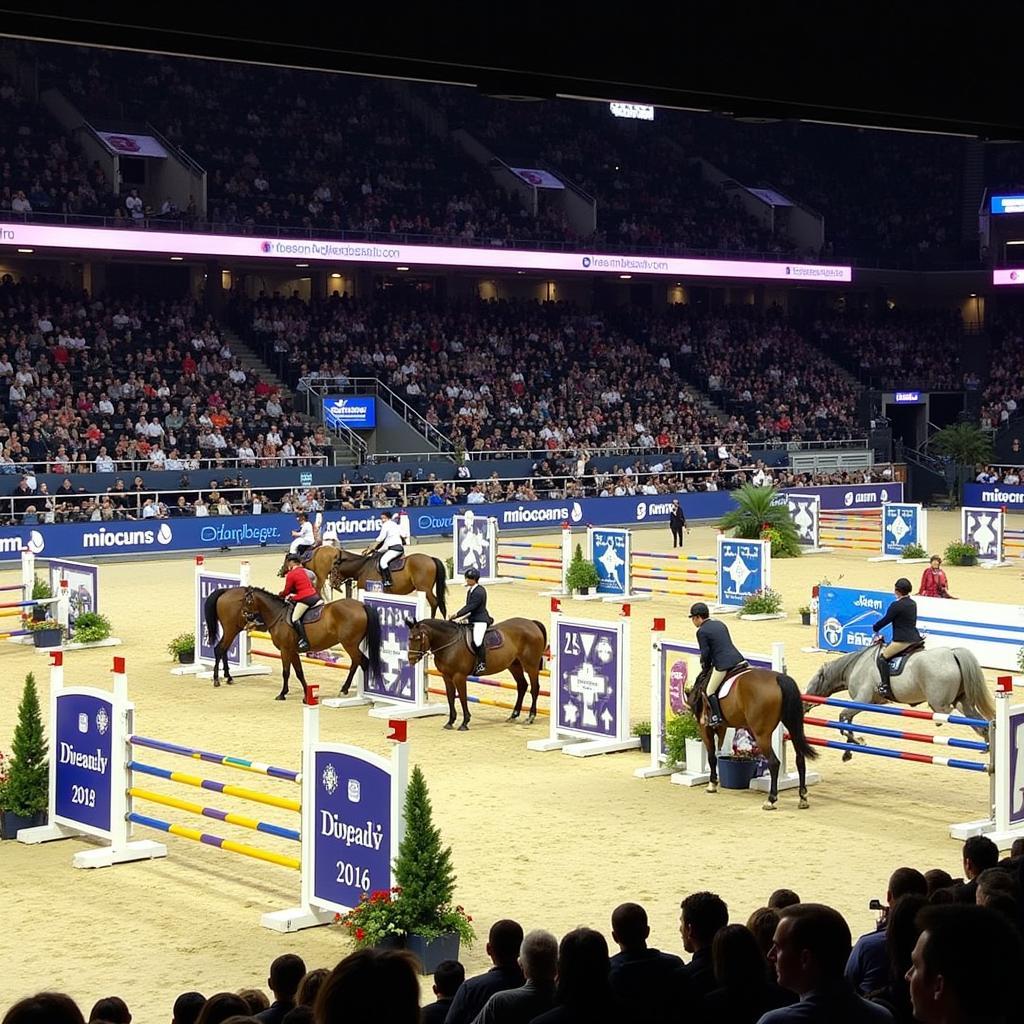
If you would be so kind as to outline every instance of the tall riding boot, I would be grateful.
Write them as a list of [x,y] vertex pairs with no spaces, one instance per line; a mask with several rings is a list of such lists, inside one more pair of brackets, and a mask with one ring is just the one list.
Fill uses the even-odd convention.
[[393,585],[390,568],[385,567],[380,570],[380,572],[384,589],[391,589]]
[[294,626],[299,637],[297,648],[300,652],[305,652],[310,649],[310,645],[306,633],[304,624],[300,621],[294,623]]
[[707,697],[710,709],[710,716],[708,722],[708,728],[717,728],[724,724],[724,719],[718,695],[708,693]]
[[880,674],[879,694],[886,700],[893,700],[890,678],[891,662],[886,658],[880,656],[878,660],[878,666]]
[[485,641],[477,645],[473,645],[477,661],[474,674],[480,676],[486,671],[486,650]]

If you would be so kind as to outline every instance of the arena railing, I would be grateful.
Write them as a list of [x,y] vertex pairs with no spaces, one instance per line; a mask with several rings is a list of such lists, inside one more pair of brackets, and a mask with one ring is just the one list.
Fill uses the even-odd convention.
[[[333,465],[330,456],[321,454],[310,456],[296,456],[287,458],[258,456],[253,459],[233,457],[219,458],[182,459],[174,460],[174,465],[155,466],[149,459],[128,459],[114,458],[114,473],[135,473],[162,470],[170,472],[192,472],[205,469],[216,469],[286,468],[291,466],[322,467]],[[59,475],[76,475],[85,472],[92,473],[97,472],[94,459],[86,463],[88,469],[83,471],[80,464],[65,459],[31,463],[34,470]],[[19,463],[2,463],[0,467],[0,475],[20,475],[24,470],[24,465]]]

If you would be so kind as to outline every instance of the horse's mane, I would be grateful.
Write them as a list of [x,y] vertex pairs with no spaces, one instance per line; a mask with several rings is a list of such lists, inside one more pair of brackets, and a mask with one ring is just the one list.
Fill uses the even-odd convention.
[[853,668],[854,664],[874,649],[874,644],[845,654],[838,658],[824,663],[821,667],[822,679],[826,686],[832,685],[838,680],[844,678],[847,672]]
[[285,600],[278,595],[264,588],[256,586],[251,586],[249,589],[256,593],[260,594],[269,599],[281,604],[285,603]]

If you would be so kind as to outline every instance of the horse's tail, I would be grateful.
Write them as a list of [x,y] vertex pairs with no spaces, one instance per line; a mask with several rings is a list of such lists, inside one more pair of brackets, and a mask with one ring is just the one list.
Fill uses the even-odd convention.
[[993,698],[980,665],[973,652],[965,648],[955,648],[952,653],[960,669],[966,703],[973,705],[987,722],[994,721],[996,713]]
[[215,648],[220,634],[220,623],[217,611],[217,604],[221,595],[225,593],[226,588],[219,588],[210,592],[204,600],[204,618],[210,645]]
[[548,644],[547,637],[547,631],[544,623],[538,620],[532,620],[538,627],[541,633],[543,646],[542,645],[541,662],[541,667],[543,667],[544,661],[544,656],[547,651]]
[[801,692],[795,680],[786,674],[778,674],[778,682],[782,695],[781,721],[788,731],[795,752],[810,760],[817,757],[817,750],[807,742],[804,730],[804,710]]
[[379,689],[383,684],[381,653],[381,625],[379,615],[375,607],[368,605],[364,605],[367,621],[366,635],[367,655],[367,679],[374,687]]
[[447,617],[446,590],[447,592],[447,568],[436,556],[433,560],[435,568],[435,580],[434,589],[437,605],[442,617]]

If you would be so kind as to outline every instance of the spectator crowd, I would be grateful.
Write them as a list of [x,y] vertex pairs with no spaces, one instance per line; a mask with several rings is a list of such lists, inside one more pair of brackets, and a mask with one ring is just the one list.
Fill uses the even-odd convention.
[[[418,961],[405,950],[366,948],[351,953],[332,968],[309,969],[298,955],[286,952],[272,962],[267,980],[270,996],[243,979],[243,988],[208,995],[186,990],[167,1007],[172,1024],[345,1024],[374,1021],[391,1024],[707,1024],[1011,1024],[1020,1018],[1016,983],[1024,966],[1022,883],[1024,840],[1017,840],[1005,861],[990,838],[978,835],[963,844],[963,878],[956,880],[943,870],[900,867],[891,872],[876,928],[855,940],[844,917],[829,905],[804,901],[791,889],[778,889],[743,921],[734,921],[724,898],[710,891],[692,892],[680,902],[680,955],[651,946],[647,912],[631,901],[614,908],[606,931],[581,925],[559,938],[543,927],[527,931],[514,919],[497,920],[490,928],[486,948],[492,967],[469,978],[459,960],[441,961],[433,976],[433,1000],[421,1005]],[[86,1024],[87,1018],[68,995],[43,991],[8,1008],[2,1024]],[[100,998],[88,1015],[88,1024],[132,1024],[129,984],[122,995]]]

